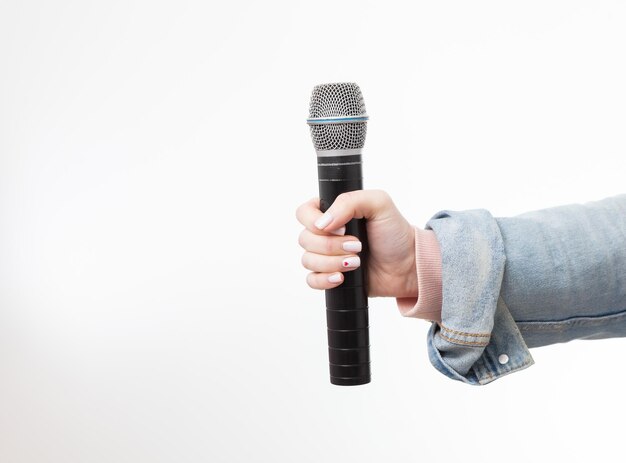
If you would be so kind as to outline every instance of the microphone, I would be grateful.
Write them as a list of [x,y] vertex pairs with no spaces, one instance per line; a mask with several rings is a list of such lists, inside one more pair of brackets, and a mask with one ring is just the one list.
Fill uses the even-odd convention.
[[[341,193],[362,189],[362,151],[365,141],[367,116],[363,97],[357,83],[332,83],[315,86],[311,96],[308,124],[310,128],[313,144],[317,153],[320,207],[324,213]],[[346,226],[346,235],[356,236],[362,242],[361,265],[357,269],[344,273],[344,281],[340,286],[325,291],[330,379],[331,383],[337,385],[359,385],[371,382],[366,264],[368,251],[365,219],[352,219]]]

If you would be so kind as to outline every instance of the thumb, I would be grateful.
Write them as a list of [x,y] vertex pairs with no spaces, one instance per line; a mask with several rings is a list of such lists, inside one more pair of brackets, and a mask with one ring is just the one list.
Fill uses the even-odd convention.
[[315,226],[321,230],[334,230],[341,227],[354,218],[379,219],[389,214],[395,207],[390,197],[385,191],[379,190],[356,190],[349,192],[340,194],[326,212],[315,222]]

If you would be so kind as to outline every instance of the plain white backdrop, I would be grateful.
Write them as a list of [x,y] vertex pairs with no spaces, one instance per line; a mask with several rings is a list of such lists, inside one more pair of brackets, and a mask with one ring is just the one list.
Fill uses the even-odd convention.
[[440,209],[486,208],[499,217],[566,203],[589,201],[624,192],[626,168],[626,4],[617,1],[435,2],[351,1],[177,2],[127,1],[5,1],[0,4],[0,462],[301,462],[615,460],[623,448],[622,428],[625,340],[580,341],[532,350],[536,365],[485,387],[472,387],[444,378],[429,365],[425,342],[428,323],[400,317],[393,299],[370,300],[373,383],[345,389],[329,385],[323,295],[306,287],[294,209],[317,192],[315,157],[305,122],[311,89],[318,83],[355,80],[362,88],[370,118],[364,168],[366,187],[387,189],[410,222],[421,226]]

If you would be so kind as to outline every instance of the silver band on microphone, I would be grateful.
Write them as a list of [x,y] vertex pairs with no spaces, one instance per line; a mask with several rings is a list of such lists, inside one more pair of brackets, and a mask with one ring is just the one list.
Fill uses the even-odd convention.
[[362,148],[356,148],[358,149],[353,149],[331,150],[316,150],[317,156],[320,157],[326,157],[345,156],[362,155]]

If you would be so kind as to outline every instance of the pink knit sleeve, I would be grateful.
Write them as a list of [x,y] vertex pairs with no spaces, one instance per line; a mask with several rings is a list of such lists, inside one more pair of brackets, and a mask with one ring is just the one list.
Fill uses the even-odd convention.
[[442,292],[442,269],[440,248],[435,233],[431,230],[425,230],[415,227],[416,267],[418,282],[418,293],[415,298],[396,298],[397,304],[401,314],[407,317],[412,317],[441,322]]

